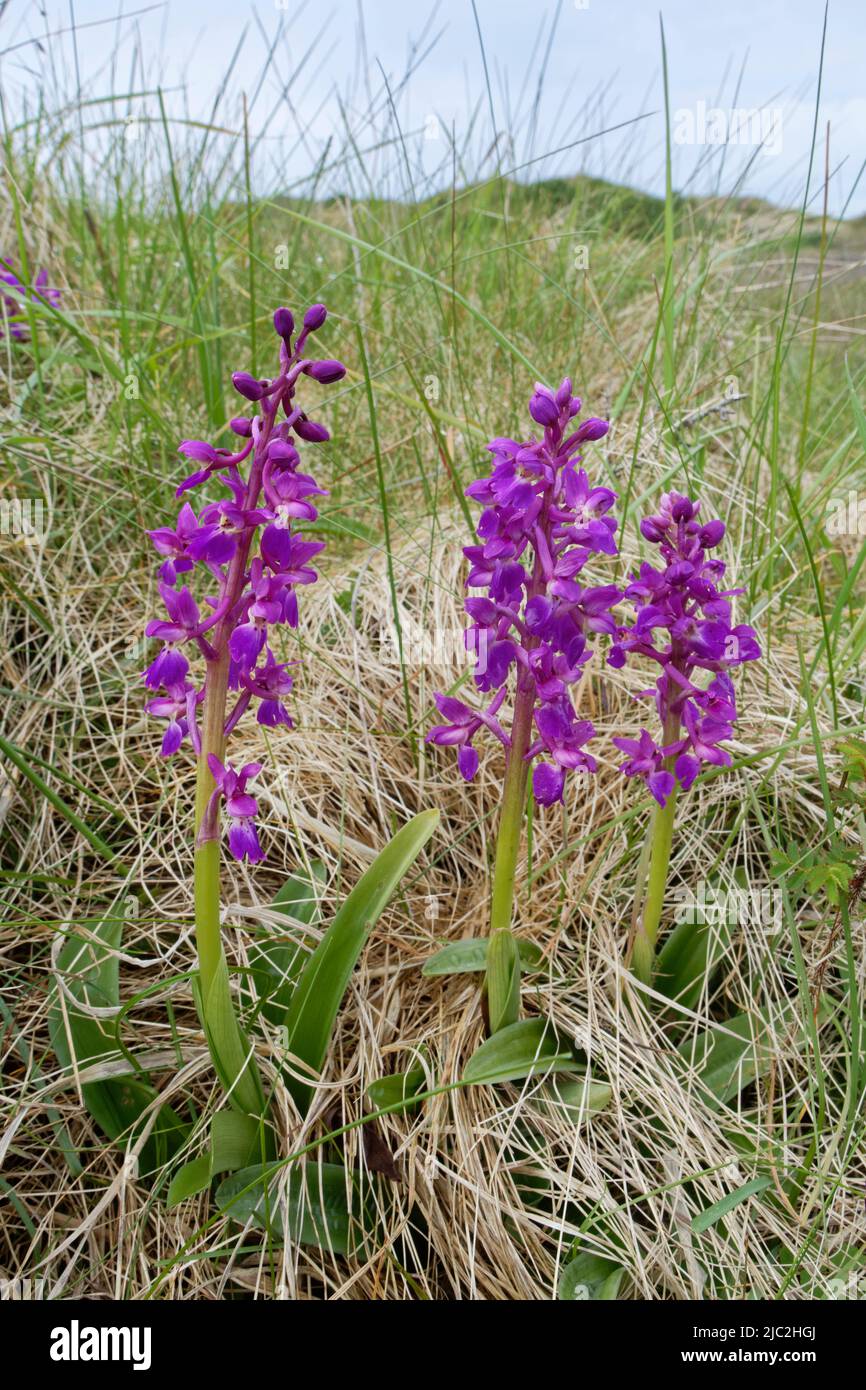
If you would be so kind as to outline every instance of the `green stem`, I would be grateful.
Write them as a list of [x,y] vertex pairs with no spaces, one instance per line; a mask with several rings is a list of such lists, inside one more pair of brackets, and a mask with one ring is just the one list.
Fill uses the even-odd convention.
[[[653,976],[655,949],[668,875],[677,797],[676,783],[665,805],[655,807],[641,859],[641,869],[646,873],[646,862],[649,857],[649,870],[646,879],[646,891],[641,911],[638,906],[643,890],[642,876],[639,871],[637,910],[634,925],[630,964],[634,973],[641,982],[651,985]],[[665,722],[662,739],[663,746],[668,746],[678,739],[680,728],[680,714],[672,714]],[[673,756],[664,760],[663,768],[672,772],[676,760]]]
[[222,955],[219,913],[220,907],[220,843],[218,838],[198,843],[198,832],[209,800],[214,788],[214,781],[207,762],[208,754],[214,754],[223,762],[225,749],[223,732],[226,715],[227,678],[229,653],[227,648],[217,661],[209,664],[203,715],[201,752],[198,757],[195,815],[196,846],[194,860],[194,881],[196,938],[202,995],[206,999]]
[[520,967],[517,946],[512,931],[516,863],[519,850],[527,790],[528,764],[524,758],[530,742],[534,692],[532,681],[521,675],[518,685],[503,793],[503,801],[497,840],[491,903],[490,931],[491,937],[488,949],[486,984],[489,1030],[492,1034],[518,1019],[520,999]]
[[498,833],[492,891],[490,926],[491,934],[499,929],[510,930],[512,921],[515,871],[521,836],[528,778],[528,767],[525,756],[530,740],[533,703],[533,689],[530,681],[518,687],[503,793],[502,809]]
[[[243,589],[254,527],[249,527],[239,536],[236,551],[231,561],[222,598],[227,601],[226,611],[212,635],[216,656],[208,662],[197,771],[195,814],[194,886],[196,941],[199,963],[199,985],[202,1019],[217,1072],[230,1090],[233,1103],[245,1113],[262,1114],[265,1102],[260,1075],[253,1059],[246,1060],[250,1050],[235,1015],[221,939],[220,914],[220,835],[201,841],[198,836],[215,783],[207,761],[210,754],[225,762],[225,729],[230,656],[229,647],[233,609]],[[254,507],[259,495],[265,453],[274,414],[265,417],[250,474],[244,506]]]

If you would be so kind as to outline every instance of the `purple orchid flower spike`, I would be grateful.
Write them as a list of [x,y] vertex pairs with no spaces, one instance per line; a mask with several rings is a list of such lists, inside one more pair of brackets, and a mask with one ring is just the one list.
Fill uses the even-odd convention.
[[[312,306],[293,350],[294,319],[289,309],[277,309],[274,321],[280,340],[278,374],[269,381],[238,371],[232,378],[235,389],[258,413],[234,417],[230,430],[241,441],[236,449],[218,447],[204,440],[186,439],[178,452],[199,467],[177,487],[179,497],[209,481],[221,483],[227,495],[196,510],[185,498],[175,524],[148,531],[161,560],[159,591],[166,613],[147,624],[146,634],[164,643],[142,676],[148,689],[165,692],[148,702],[147,712],[168,722],[162,745],[163,756],[174,754],[188,741],[199,756],[199,820],[214,797],[224,799],[229,815],[228,847],[235,858],[254,862],[263,856],[251,815],[236,811],[244,794],[235,778],[253,777],[248,765],[239,774],[223,769],[224,743],[253,701],[260,726],[293,726],[284,701],[293,688],[288,669],[274,654],[270,635],[280,627],[298,625],[297,589],[318,580],[312,562],[324,543],[303,538],[298,528],[317,519],[314,499],[328,494],[302,468],[299,446],[328,439],[327,429],[310,420],[295,401],[297,385],[302,376],[326,383],[341,379],[346,369],[333,359],[313,359],[306,352],[309,337],[326,321],[324,306]],[[206,675],[203,687],[191,680],[189,651],[204,660]],[[227,691],[236,696],[232,710],[226,711]],[[199,591],[195,582],[203,573],[207,587]],[[208,826],[217,824],[211,810]]]
[[[528,408],[542,435],[523,442],[499,436],[488,445],[493,461],[488,475],[470,484],[465,493],[483,508],[477,527],[478,543],[464,549],[470,566],[465,586],[476,593],[464,602],[470,624],[465,635],[467,649],[475,655],[474,683],[483,700],[479,709],[443,693],[434,697],[445,722],[428,731],[427,742],[456,748],[459,773],[468,781],[475,776],[480,760],[473,739],[484,729],[505,746],[506,770],[493,885],[487,965],[488,1026],[492,1033],[516,1019],[519,1007],[519,963],[511,928],[515,874],[530,765],[534,798],[541,806],[563,802],[568,771],[594,772],[596,763],[584,747],[596,733],[590,721],[578,719],[570,695],[592,653],[591,641],[598,634],[616,635],[617,626],[610,611],[622,596],[615,585],[584,584],[583,571],[594,556],[616,556],[616,519],[610,514],[617,495],[605,486],[593,486],[581,464],[581,447],[606,435],[608,423],[595,417],[575,425],[581,406],[566,378],[555,392],[537,383]],[[513,676],[514,702],[509,728],[501,713]]]
[[645,727],[637,740],[617,737],[612,741],[627,757],[620,770],[628,777],[641,777],[657,804],[645,855],[649,865],[645,902],[643,884],[639,884],[632,929],[631,960],[638,976],[647,983],[652,979],[653,958],[667,874],[677,790],[689,790],[704,766],[729,766],[732,756],[721,745],[732,737],[737,710],[730,670],[761,655],[755,631],[747,625],[733,623],[730,600],[744,591],[721,588],[726,564],[710,554],[723,540],[726,528],[721,520],[702,521],[700,502],[672,491],[662,497],[659,512],[640,521],[642,537],[659,548],[662,566],[642,563],[623,594],[636,608],[634,625],[618,629],[608,662],[618,668],[632,655],[644,656],[660,669],[654,688],[642,693],[654,701],[662,729],[658,742]]
[[[11,262],[0,257],[0,340],[4,337],[7,324],[10,337],[18,341],[25,340],[29,334],[26,309],[23,300],[45,303],[58,308],[61,298],[60,291],[49,286],[47,272],[43,269],[37,273],[29,291]],[[3,285],[13,290],[15,294],[3,293]]]
[[[720,589],[726,565],[707,553],[719,545],[726,529],[721,521],[700,522],[700,503],[675,493],[664,494],[659,514],[644,519],[639,526],[644,537],[659,548],[664,568],[643,564],[626,589],[624,597],[633,601],[637,615],[632,627],[619,628],[609,663],[620,667],[631,654],[643,655],[662,668],[652,695],[663,729],[659,745],[642,729],[639,751],[630,739],[612,740],[629,757],[621,769],[627,776],[641,776],[662,808],[676,787],[688,789],[704,764],[729,765],[731,755],[718,744],[731,737],[737,709],[729,669],[760,657],[760,648],[752,627],[732,624],[730,598],[742,593],[742,589]],[[700,678],[702,671],[715,675],[707,686]],[[661,770],[667,769],[668,777],[660,779]]]
[[[513,667],[516,674],[515,722],[519,728],[518,757],[527,762],[549,758],[535,766],[532,785],[537,801],[546,805],[563,800],[566,769],[596,770],[594,760],[580,750],[595,733],[590,721],[576,721],[567,690],[578,681],[591,652],[590,640],[596,633],[616,634],[617,628],[610,611],[622,596],[616,586],[584,586],[580,576],[593,555],[616,555],[616,519],[609,514],[617,495],[609,488],[592,485],[580,464],[582,444],[602,438],[609,424],[594,418],[570,429],[581,406],[566,378],[556,393],[537,383],[529,408],[533,419],[544,428],[543,437],[523,443],[507,438],[495,438],[488,446],[494,461],[489,475],[466,488],[467,495],[485,506],[477,527],[480,543],[464,549],[470,564],[467,588],[487,590],[484,597],[468,597],[465,607],[471,621],[466,644],[476,655],[475,687],[492,698],[484,710],[430,730],[426,738],[435,744],[459,746],[459,771],[470,780],[479,761],[465,750],[483,723],[511,750],[515,739],[490,720],[502,704]],[[456,738],[452,728],[467,729],[473,725],[468,739]],[[533,722],[539,737],[530,737]]]
[[[254,1056],[235,1016],[220,925],[220,847],[223,833],[231,856],[251,866],[265,858],[257,823],[258,801],[248,787],[263,769],[259,762],[246,762],[237,769],[226,757],[226,745],[251,706],[263,728],[293,727],[286,701],[293,687],[288,663],[277,656],[278,634],[299,624],[298,590],[318,580],[312,563],[324,544],[304,537],[300,530],[317,519],[316,500],[327,494],[302,467],[299,447],[329,439],[325,427],[310,419],[295,399],[301,378],[331,384],[346,374],[341,362],[309,355],[309,338],[326,322],[325,306],[313,305],[293,346],[294,317],[288,308],[277,309],[273,322],[279,340],[277,373],[269,380],[241,371],[232,376],[233,388],[254,408],[231,419],[232,447],[197,439],[183,439],[178,453],[194,467],[175,490],[183,499],[176,522],[148,532],[160,560],[158,590],[165,612],[148,623],[145,632],[163,645],[143,673],[144,685],[156,694],[146,704],[147,713],[166,722],[160,753],[168,758],[189,745],[197,759],[195,869],[195,919],[199,967],[195,999],[217,1070],[226,1082],[233,1106],[260,1118],[267,1109],[266,1093]],[[205,484],[223,493],[195,509],[186,494]],[[193,670],[192,661],[204,667],[204,680]]]

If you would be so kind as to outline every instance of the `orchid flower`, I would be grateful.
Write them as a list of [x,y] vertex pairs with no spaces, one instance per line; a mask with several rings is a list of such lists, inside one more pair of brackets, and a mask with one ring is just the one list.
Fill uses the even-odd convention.
[[[178,452],[196,466],[175,490],[184,500],[175,524],[148,532],[161,561],[158,589],[166,615],[148,623],[145,633],[163,644],[142,675],[146,687],[159,692],[146,706],[149,713],[168,722],[160,751],[170,757],[188,742],[198,761],[196,804],[195,892],[201,1011],[205,1022],[232,1009],[220,934],[219,887],[221,819],[226,822],[228,851],[235,859],[255,863],[264,857],[256,824],[258,804],[246,785],[263,770],[259,763],[247,763],[237,771],[225,757],[226,742],[252,704],[263,727],[293,724],[284,702],[293,685],[287,663],[279,660],[270,643],[279,626],[298,626],[297,589],[317,581],[311,562],[324,544],[303,538],[297,527],[316,520],[314,498],[325,494],[312,477],[300,471],[299,441],[316,444],[329,438],[327,428],[308,417],[294,396],[303,375],[328,384],[346,374],[341,362],[308,356],[306,340],[326,322],[324,305],[309,308],[293,345],[295,322],[289,309],[277,309],[273,324],[280,340],[278,372],[271,380],[236,371],[232,379],[235,390],[258,409],[229,422],[239,442],[235,448],[217,447],[204,440],[184,439]],[[253,1064],[243,1060],[236,1101],[253,1114],[260,1111],[261,1087]],[[185,495],[205,483],[221,484],[227,495],[196,510]],[[204,681],[193,676],[192,660],[204,665]]]
[[[470,565],[466,588],[482,592],[467,598],[464,606],[471,621],[465,637],[467,648],[476,654],[474,682],[482,701],[480,709],[444,694],[434,696],[443,722],[427,732],[428,742],[457,749],[458,771],[467,780],[474,778],[480,761],[473,740],[486,731],[505,749],[506,767],[492,894],[487,990],[490,1031],[495,1031],[516,1018],[519,982],[516,945],[511,932],[515,873],[530,766],[534,799],[544,807],[562,801],[569,771],[595,772],[596,762],[584,748],[596,733],[590,721],[577,718],[569,693],[591,655],[591,639],[600,632],[613,636],[618,631],[610,610],[621,596],[615,585],[584,585],[580,576],[593,555],[616,556],[616,520],[610,513],[617,496],[610,488],[592,485],[581,465],[581,447],[606,435],[608,422],[594,418],[572,425],[582,406],[566,378],[555,392],[538,383],[529,403],[530,414],[543,433],[525,442],[496,437],[488,446],[493,461],[489,475],[469,485],[465,494],[484,507],[477,527],[478,543],[464,549]],[[515,694],[510,722],[502,715],[512,676]]]
[[654,687],[641,693],[653,700],[662,729],[658,741],[643,727],[638,739],[614,738],[613,742],[627,757],[620,770],[627,776],[641,778],[657,804],[641,863],[632,934],[631,959],[636,975],[647,984],[651,981],[655,946],[668,868],[677,791],[688,791],[704,766],[730,765],[730,753],[720,745],[731,737],[737,714],[734,688],[728,671],[745,662],[759,659],[761,651],[753,628],[733,623],[730,600],[744,591],[721,588],[726,564],[709,554],[720,545],[726,531],[722,520],[702,521],[700,502],[674,492],[663,495],[658,513],[640,521],[643,538],[659,548],[662,568],[645,562],[631,578],[623,596],[635,605],[635,624],[619,629],[608,662],[618,668],[632,655],[644,656],[661,668]]
[[[43,302],[57,308],[60,301],[60,290],[49,287],[47,272],[43,269],[38,272],[29,291],[10,261],[0,258],[0,338],[5,337],[5,324],[12,339],[23,340],[28,337],[27,315],[23,300],[29,299],[34,302]],[[3,292],[3,285],[15,291],[14,295]]]

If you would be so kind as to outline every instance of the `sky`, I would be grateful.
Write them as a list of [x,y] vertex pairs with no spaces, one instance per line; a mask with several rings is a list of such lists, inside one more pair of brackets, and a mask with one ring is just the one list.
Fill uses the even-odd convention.
[[[322,161],[330,191],[380,191],[410,196],[450,182],[506,169],[525,179],[586,172],[662,194],[664,177],[664,100],[657,0],[475,0],[350,0],[123,0],[9,0],[0,11],[0,82],[12,109],[45,77],[72,101],[79,90],[89,102],[114,91],[139,93],[123,109],[148,123],[158,119],[158,85],[172,120],[214,118],[236,147],[244,93],[247,97],[255,183],[270,192],[299,188]],[[687,192],[741,191],[789,206],[803,200],[812,139],[824,9],[822,0],[726,0],[721,6],[694,0],[662,0],[668,59],[675,187]],[[824,176],[826,123],[830,122],[830,210],[834,215],[866,213],[866,180],[857,181],[866,152],[866,0],[830,0],[816,151],[810,187],[811,206],[819,211]],[[334,156],[348,144],[364,153],[363,165]],[[222,78],[243,35],[241,52],[227,85]],[[273,63],[262,79],[264,58],[271,50]]]

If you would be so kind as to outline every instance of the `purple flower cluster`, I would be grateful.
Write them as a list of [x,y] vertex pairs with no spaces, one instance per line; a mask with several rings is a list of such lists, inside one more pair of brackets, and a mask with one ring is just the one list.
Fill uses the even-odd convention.
[[11,262],[0,257],[0,298],[2,298],[2,312],[0,312],[0,339],[5,335],[5,326],[8,322],[10,337],[21,341],[27,337],[28,331],[25,311],[21,300],[8,294],[2,293],[2,286],[8,286],[16,291],[24,298],[28,297],[35,302],[46,302],[57,308],[60,301],[60,291],[48,286],[46,270],[39,270],[29,294]]
[[[147,712],[168,721],[162,744],[162,755],[171,755],[188,739],[197,756],[206,759],[215,787],[200,830],[200,841],[217,838],[218,805],[222,801],[230,821],[229,848],[234,857],[254,862],[262,857],[255,825],[256,804],[245,783],[260,771],[260,764],[246,764],[239,773],[223,761],[223,743],[253,701],[259,724],[269,727],[293,723],[283,702],[293,686],[287,663],[278,660],[269,642],[273,627],[298,624],[297,588],[317,581],[311,562],[324,543],[303,539],[297,526],[317,519],[314,498],[325,494],[312,477],[302,471],[298,442],[318,443],[330,438],[325,427],[307,416],[293,397],[302,374],[327,384],[346,374],[341,362],[305,356],[306,339],[326,321],[324,305],[308,308],[293,346],[294,320],[288,308],[277,309],[273,324],[281,341],[279,371],[271,381],[237,371],[232,378],[235,391],[258,407],[257,414],[233,418],[229,427],[242,441],[235,451],[200,440],[183,440],[178,450],[199,467],[177,487],[177,497],[214,478],[228,494],[196,510],[185,499],[175,525],[148,532],[161,559],[159,590],[166,616],[148,623],[145,634],[162,642],[161,650],[142,675],[148,689],[165,691],[147,703]],[[206,724],[214,701],[219,705],[215,745],[204,746],[197,712],[203,702]],[[188,651],[203,656],[207,675],[201,688],[191,679]],[[206,586],[198,600],[188,586],[196,570]],[[226,690],[235,696],[232,710],[226,709]]]
[[[752,627],[732,624],[730,598],[744,591],[719,589],[726,565],[707,554],[718,546],[726,532],[722,520],[701,521],[699,502],[673,492],[663,495],[659,514],[645,518],[639,526],[645,539],[659,547],[663,569],[644,562],[625,590],[624,597],[633,601],[637,612],[634,625],[619,630],[608,663],[620,668],[632,652],[649,658],[662,667],[654,689],[641,694],[654,698],[662,728],[661,746],[643,728],[638,739],[614,738],[613,743],[628,756],[621,769],[627,776],[640,776],[662,808],[678,783],[684,790],[692,785],[703,764],[730,765],[730,754],[718,745],[730,737],[737,714],[733,685],[727,670],[762,655]],[[713,677],[705,689],[693,683],[696,671],[708,671]],[[663,643],[656,647],[656,631],[666,634]]]
[[[594,633],[617,633],[611,609],[621,596],[615,585],[584,586],[579,579],[592,554],[616,555],[616,519],[608,514],[617,497],[609,488],[592,486],[581,464],[580,446],[605,436],[609,423],[593,417],[571,428],[581,406],[566,378],[555,393],[538,383],[529,403],[530,414],[544,434],[525,443],[496,437],[488,447],[493,457],[490,475],[468,486],[465,494],[484,506],[477,528],[479,543],[464,549],[471,566],[466,588],[485,591],[464,604],[472,623],[465,635],[467,649],[475,654],[475,685],[489,700],[479,711],[452,697],[436,694],[437,707],[446,723],[429,730],[427,741],[457,747],[459,771],[469,781],[479,767],[473,737],[484,726],[511,752],[514,745],[526,763],[540,758],[533,771],[533,793],[544,806],[562,800],[566,772],[570,769],[596,770],[594,760],[584,748],[595,732],[590,721],[577,719],[569,693],[591,654],[587,639]],[[512,665],[517,669],[517,691],[510,735],[499,720]]]

